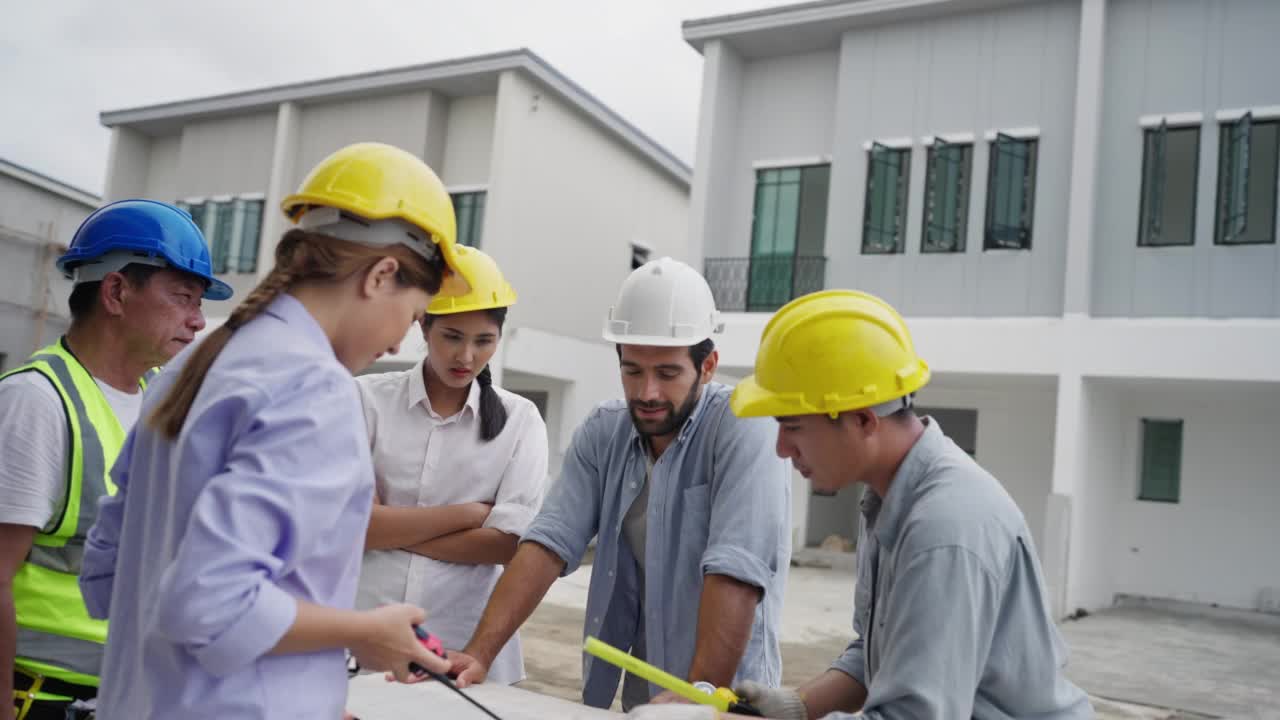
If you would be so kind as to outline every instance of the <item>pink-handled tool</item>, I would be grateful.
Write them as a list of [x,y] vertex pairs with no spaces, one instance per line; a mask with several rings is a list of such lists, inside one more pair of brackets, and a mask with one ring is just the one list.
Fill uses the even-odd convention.
[[[497,715],[481,704],[461,691],[453,682],[451,678],[447,675],[430,670],[416,663],[410,663],[409,670],[417,675],[427,675],[442,683],[495,720],[500,720]],[[414,625],[413,630],[420,643],[430,651],[439,657],[446,658],[446,653],[442,643],[439,638],[431,634],[419,625]]]

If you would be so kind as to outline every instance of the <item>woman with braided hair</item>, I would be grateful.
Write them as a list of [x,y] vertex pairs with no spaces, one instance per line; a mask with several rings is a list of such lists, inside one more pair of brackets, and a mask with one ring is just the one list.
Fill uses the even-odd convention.
[[[504,566],[514,555],[518,541],[542,503],[547,477],[548,442],[545,425],[535,405],[528,399],[494,386],[488,365],[497,350],[508,308],[516,302],[516,294],[490,256],[470,247],[459,247],[458,264],[469,276],[472,292],[462,297],[436,297],[421,322],[428,357],[408,371],[363,376],[358,379],[372,447],[377,493],[368,534],[357,603],[362,608],[406,602],[426,608],[425,628],[451,648],[462,648],[473,632]],[[490,681],[511,684],[525,677],[518,635],[508,642],[490,667]]]
[[450,201],[436,174],[409,152],[369,142],[343,148],[321,162],[282,206],[298,227],[287,232],[276,247],[274,268],[219,328],[175,358],[150,386],[139,424],[129,436],[111,475],[119,491],[104,501],[86,545],[80,584],[91,615],[110,618],[97,714],[110,718],[341,718],[347,687],[344,647],[364,664],[408,679],[412,662],[444,673],[450,664],[419,646],[411,627],[425,619],[421,609],[403,604],[362,611],[353,610],[364,536],[374,492],[373,471],[359,397],[351,376],[397,346],[437,292],[466,292],[466,272],[455,272],[455,222]]

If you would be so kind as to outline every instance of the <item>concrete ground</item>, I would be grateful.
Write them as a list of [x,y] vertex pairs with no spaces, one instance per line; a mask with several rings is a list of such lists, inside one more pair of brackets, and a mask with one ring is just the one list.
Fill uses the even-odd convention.
[[[1064,624],[1063,633],[1073,653],[1068,675],[1092,694],[1100,719],[1183,720],[1206,717],[1280,718],[1280,629],[1272,625],[1184,616],[1151,609],[1116,609]],[[831,659],[843,650],[849,637],[854,577],[847,567],[793,567],[788,583],[783,626],[784,685],[795,686],[825,670]],[[582,627],[590,565],[558,581],[522,631],[527,678],[519,687],[553,696],[580,702]]]
[[1257,616],[1218,617],[1147,607],[1119,607],[1063,624],[1062,631],[1072,651],[1070,674],[1075,681],[1095,695],[1180,709],[1190,718],[1192,713],[1218,717],[1280,718],[1280,618]]

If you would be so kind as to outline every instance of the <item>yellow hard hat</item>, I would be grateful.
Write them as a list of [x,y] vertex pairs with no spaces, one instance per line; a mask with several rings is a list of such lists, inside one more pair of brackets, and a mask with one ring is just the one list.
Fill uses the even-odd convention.
[[832,418],[845,411],[869,408],[913,394],[930,380],[930,369],[916,354],[908,329],[900,315],[886,302],[870,294],[849,290],[829,290],[802,296],[782,307],[769,321],[763,333],[753,374],[737,384],[731,398],[731,408],[740,417],[829,414]]
[[513,306],[517,300],[517,293],[505,279],[497,263],[486,253],[468,246],[458,246],[456,250],[458,267],[470,280],[471,291],[464,295],[447,297],[439,294],[432,301],[427,311],[431,315],[445,315]]
[[303,180],[297,192],[285,198],[281,206],[286,215],[296,223],[313,207],[330,208],[351,213],[367,220],[399,219],[424,231],[440,251],[452,274],[447,274],[440,295],[462,295],[468,292],[470,280],[466,272],[458,267],[455,216],[451,199],[437,174],[415,155],[396,147],[381,143],[365,142],[347,145],[320,161]]

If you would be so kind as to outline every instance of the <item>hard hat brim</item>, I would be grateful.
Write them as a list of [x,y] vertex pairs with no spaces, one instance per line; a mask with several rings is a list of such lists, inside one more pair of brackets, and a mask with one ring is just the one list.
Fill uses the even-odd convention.
[[602,334],[603,339],[608,342],[624,345],[633,345],[663,347],[691,347],[700,343],[709,338],[710,336],[705,337],[679,338],[668,336],[642,335],[624,335],[605,330]]
[[731,394],[730,406],[736,416],[745,418],[756,417],[778,417],[816,414],[820,414],[819,410],[811,406],[798,396],[783,395],[764,388],[756,381],[756,377],[753,373],[738,383]]
[[511,307],[516,304],[517,300],[516,292],[508,287],[508,292],[490,302],[475,303],[469,302],[467,296],[448,296],[441,294],[435,296],[427,311],[430,315],[449,315]]
[[214,277],[198,276],[210,283],[204,293],[202,298],[214,301],[220,301],[230,299],[233,294],[233,290],[230,285]]

